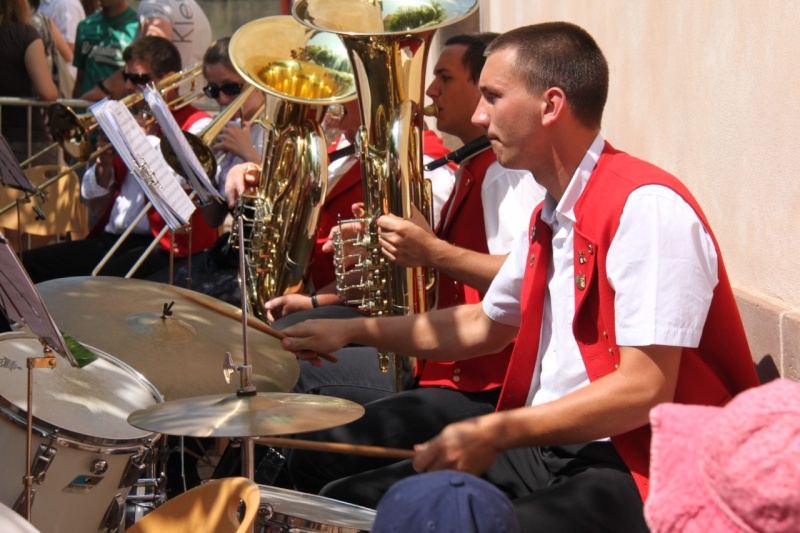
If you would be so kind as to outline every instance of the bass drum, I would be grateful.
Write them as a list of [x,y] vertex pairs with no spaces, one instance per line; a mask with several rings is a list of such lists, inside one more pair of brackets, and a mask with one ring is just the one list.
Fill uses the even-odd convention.
[[370,509],[323,497],[269,486],[261,486],[261,504],[257,518],[255,531],[262,533],[284,533],[288,532],[307,533],[321,532],[330,533],[354,533],[369,532],[374,521],[375,511]]
[[[151,460],[160,435],[138,429],[127,423],[129,413],[163,401],[157,390],[133,369],[110,355],[89,347],[99,358],[82,368],[74,368],[64,359],[58,356],[56,369],[38,368],[33,370],[32,475],[34,479],[30,522],[43,533],[111,531],[119,530],[125,513],[126,499],[130,488],[143,474],[147,462]],[[4,452],[0,456],[0,502],[24,514],[24,489],[27,403],[27,358],[42,357],[42,346],[34,335],[14,332],[0,335],[0,444]]]

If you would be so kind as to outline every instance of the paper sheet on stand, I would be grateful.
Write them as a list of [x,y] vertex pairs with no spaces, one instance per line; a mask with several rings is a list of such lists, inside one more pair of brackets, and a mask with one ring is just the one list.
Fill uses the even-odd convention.
[[111,143],[137,180],[148,198],[170,228],[174,231],[187,224],[196,207],[179,183],[178,179],[161,154],[151,145],[146,136],[127,108],[118,101],[104,99],[89,108]]
[[194,152],[160,92],[151,87],[146,87],[144,91],[145,99],[158,123],[167,141],[172,147],[184,171],[184,175],[188,180],[203,205],[216,201],[222,202],[223,198],[216,189],[203,168],[202,164]]

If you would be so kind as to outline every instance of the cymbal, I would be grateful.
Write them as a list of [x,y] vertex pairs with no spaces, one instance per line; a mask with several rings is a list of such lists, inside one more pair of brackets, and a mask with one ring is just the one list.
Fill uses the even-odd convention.
[[[218,312],[227,309],[229,313],[238,313],[237,308],[217,299],[179,287],[143,280],[113,277],[73,277],[40,282],[36,287],[58,328],[80,342],[97,348],[119,359],[143,375],[167,401],[213,394],[230,394],[235,392],[239,381],[238,376],[233,376],[230,384],[226,383],[222,370],[225,353],[230,352],[236,365],[243,365],[243,327],[241,321]],[[288,392],[299,379],[299,367],[295,355],[280,348],[280,341],[267,333],[248,327],[248,361],[253,371],[253,383],[259,392]],[[197,304],[207,300],[209,305]]]
[[271,393],[260,393],[250,396],[225,395],[207,396],[169,401],[135,411],[128,416],[128,422],[138,428],[166,434],[200,437],[248,437],[285,435],[325,429],[348,423],[363,416],[365,408],[354,402],[338,398],[311,394]]

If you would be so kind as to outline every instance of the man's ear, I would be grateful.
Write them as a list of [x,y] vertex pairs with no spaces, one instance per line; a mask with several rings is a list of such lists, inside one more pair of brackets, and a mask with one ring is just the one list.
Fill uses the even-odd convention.
[[543,125],[548,125],[558,120],[566,110],[567,103],[565,94],[563,90],[557,87],[552,87],[543,92],[543,118],[542,116]]

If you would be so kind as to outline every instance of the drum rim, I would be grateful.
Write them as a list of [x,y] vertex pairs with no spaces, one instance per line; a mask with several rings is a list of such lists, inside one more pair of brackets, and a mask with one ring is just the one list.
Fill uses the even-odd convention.
[[[370,532],[376,511],[372,509],[318,495],[305,493],[288,489],[263,485],[259,485],[261,498],[261,506],[271,504],[270,494],[280,497],[271,500],[281,500],[277,503],[290,503],[296,506],[304,500],[333,503],[342,512],[351,511],[359,515],[357,520],[352,520],[349,524],[335,518],[312,518],[294,515],[273,507],[272,514],[267,520],[259,514],[258,520],[267,523],[274,522],[280,524],[285,524],[300,528],[312,526],[327,526],[319,531],[329,531],[333,533],[351,533]],[[277,522],[282,518],[290,518],[292,522]]]
[[[149,432],[134,438],[104,438],[58,427],[54,424],[33,416],[32,430],[38,433],[41,438],[52,438],[61,445],[101,453],[126,453],[122,448],[128,449],[140,447],[145,442],[156,442],[161,434],[154,432]],[[163,397],[150,381],[128,364],[105,352],[88,344],[83,344],[100,357],[116,365],[141,383],[150,393],[157,404],[164,401]],[[27,411],[9,400],[0,392],[0,416],[23,430],[27,429]],[[0,333],[0,343],[5,340],[31,339],[38,342],[38,337],[30,333],[22,331]],[[63,364],[70,364],[64,360]]]

